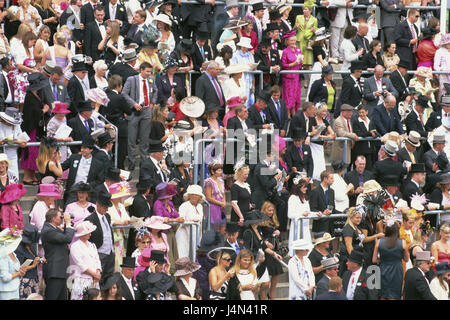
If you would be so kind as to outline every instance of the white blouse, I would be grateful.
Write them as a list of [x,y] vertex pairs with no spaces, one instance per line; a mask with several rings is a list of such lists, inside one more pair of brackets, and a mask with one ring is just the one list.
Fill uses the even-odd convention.
[[346,209],[349,208],[349,199],[346,190],[348,186],[344,179],[338,174],[334,173],[334,182],[331,186],[331,187],[335,192],[335,209],[341,212],[342,212]]
[[445,285],[446,289],[442,288],[437,277],[435,277],[430,283],[430,289],[433,295],[435,296],[437,300],[449,300],[449,286],[448,284],[444,282],[444,287]]
[[92,279],[93,277],[83,272],[89,269],[96,270],[102,270],[99,255],[96,247],[94,243],[89,242],[85,243],[81,240],[77,240],[71,245],[70,250],[70,259],[73,270],[75,276],[79,277]]
[[230,98],[238,96],[242,98],[246,96],[246,90],[245,83],[243,78],[242,76],[239,80],[239,87],[236,83],[234,79],[230,77],[229,79],[225,80],[222,87],[226,101],[227,100],[231,99]]
[[310,287],[315,285],[315,278],[310,260],[305,255],[303,258],[303,264],[297,256],[292,257],[288,262],[289,278],[289,300],[306,300],[307,298],[305,291]]

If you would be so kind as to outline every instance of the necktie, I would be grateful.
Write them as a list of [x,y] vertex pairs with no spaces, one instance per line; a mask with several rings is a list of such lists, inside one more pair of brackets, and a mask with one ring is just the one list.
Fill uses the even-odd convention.
[[266,117],[265,119],[265,114],[261,109],[260,113],[263,123],[265,123]]
[[[410,26],[411,31],[412,39],[416,39],[415,31],[412,23]],[[414,54],[417,50],[417,44],[418,43],[414,44],[413,48],[413,52]]]
[[8,83],[5,76],[4,76],[3,72],[1,73],[3,81],[4,98],[6,100],[8,96],[9,92]]
[[200,51],[201,54],[203,59],[205,58],[203,47],[199,47]]
[[55,101],[58,101],[58,98],[56,85],[53,84],[53,92]]
[[381,88],[381,79],[377,79],[379,80],[376,80],[378,88]]
[[326,205],[328,206],[329,201],[328,196],[328,190],[329,189],[325,190],[325,195]]
[[281,114],[280,105],[279,101],[276,101],[277,111],[280,122],[281,120]]
[[[271,78],[270,73],[264,73],[263,78],[264,83],[269,83],[271,82]],[[270,50],[266,57],[266,62],[268,67],[270,68],[271,64],[270,55]]]
[[448,117],[448,113],[446,113],[445,112],[444,117]]
[[89,134],[90,132],[90,127],[87,120],[84,120],[85,126],[88,132]]
[[102,217],[102,221],[106,232],[108,231],[108,222],[104,214]]
[[240,248],[238,244],[233,245],[235,246],[236,255],[237,254],[239,254]]
[[111,18],[110,16],[111,20],[115,20],[116,10],[116,6],[114,6],[112,7]]
[[149,104],[148,91],[146,81],[147,80],[143,79],[143,88],[144,98],[144,102],[145,106],[148,106]]
[[411,161],[414,165],[416,162],[416,160],[413,152],[411,152],[409,153]]
[[212,79],[212,80],[217,94],[219,99],[220,105],[221,107],[224,104],[221,91],[220,91],[219,87],[215,78]]
[[351,134],[352,131],[351,130],[351,127],[348,119],[347,121],[346,119],[348,130]]
[[422,114],[419,113],[419,119],[422,126],[425,125],[423,123]]
[[93,9],[95,10],[97,6],[97,4],[93,4]]
[[364,183],[363,174],[359,174],[359,186],[362,187],[363,187]]
[[301,144],[299,150],[298,148],[300,156],[303,161],[303,159],[304,155],[302,150],[302,146]]
[[276,50],[277,48],[277,44],[274,40],[273,45],[273,49]]
[[309,132],[309,117],[306,117],[306,132]]

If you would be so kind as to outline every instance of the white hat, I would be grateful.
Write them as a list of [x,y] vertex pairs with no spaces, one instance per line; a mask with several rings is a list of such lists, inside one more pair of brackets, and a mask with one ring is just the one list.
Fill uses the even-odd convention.
[[311,242],[306,240],[307,239],[299,239],[292,242],[292,250],[310,250],[314,247],[313,246]]
[[96,226],[92,223],[89,221],[83,221],[76,225],[76,232],[75,236],[78,237],[80,237],[90,233],[96,230],[97,226]]
[[230,74],[235,74],[245,72],[249,70],[248,65],[242,64],[234,64],[225,68],[225,73]]
[[187,189],[185,194],[184,195],[184,199],[187,200],[188,200],[190,194],[197,195],[201,196],[203,201],[204,199],[205,201],[205,197],[203,193],[202,192],[202,188],[198,185],[189,185]]
[[21,242],[23,238],[19,235],[15,236],[11,233],[9,228],[7,228],[0,232],[0,257],[4,257],[11,253],[15,251]]
[[13,107],[8,107],[3,111],[5,112],[0,112],[0,118],[1,118],[8,123],[12,125],[16,125],[21,124],[22,120],[21,114],[20,113],[18,109]]
[[235,45],[243,47],[250,49],[252,49],[253,48],[251,44],[251,38],[245,37],[241,37],[239,42]]
[[159,21],[170,26],[172,26],[172,22],[169,17],[165,14],[158,14],[154,19],[155,21]]
[[12,166],[11,165],[11,161],[7,158],[9,157],[4,153],[0,153],[0,162],[5,161],[8,163],[8,167]]
[[196,118],[200,117],[204,112],[205,108],[205,105],[203,101],[199,98],[195,96],[190,96],[182,99],[180,103],[180,109],[186,116]]
[[433,77],[432,72],[431,66],[430,68],[421,66],[422,67],[418,67],[415,74],[416,76],[420,76],[431,79]]

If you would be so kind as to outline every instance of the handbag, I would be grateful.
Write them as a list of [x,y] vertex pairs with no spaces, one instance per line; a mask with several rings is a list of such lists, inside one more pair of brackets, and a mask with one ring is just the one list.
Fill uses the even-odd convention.
[[327,14],[328,16],[330,21],[334,21],[336,17],[338,8],[327,8]]

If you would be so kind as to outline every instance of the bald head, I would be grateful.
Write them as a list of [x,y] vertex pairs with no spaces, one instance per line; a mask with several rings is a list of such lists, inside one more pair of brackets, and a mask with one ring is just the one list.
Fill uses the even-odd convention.
[[381,79],[383,77],[384,71],[384,67],[381,65],[376,65],[374,70],[374,74],[377,79]]
[[363,37],[367,35],[369,28],[367,23],[360,23],[358,27],[358,34]]
[[391,95],[388,95],[384,100],[386,109],[391,110],[396,107],[396,100],[395,96]]

